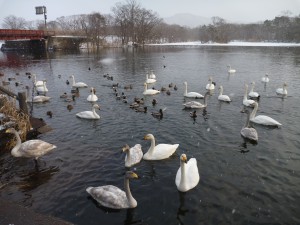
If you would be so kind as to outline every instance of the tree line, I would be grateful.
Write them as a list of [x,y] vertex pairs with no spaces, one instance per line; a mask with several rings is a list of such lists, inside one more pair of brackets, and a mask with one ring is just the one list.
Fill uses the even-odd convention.
[[243,24],[228,23],[225,19],[218,17],[212,17],[210,25],[203,25],[195,28],[191,28],[174,24],[170,25],[165,23],[156,12],[144,8],[135,0],[128,0],[123,3],[117,3],[112,9],[112,14],[105,15],[98,12],[57,18],[55,21],[49,21],[46,28],[44,21],[40,20],[32,21],[27,21],[21,17],[17,17],[12,15],[5,18],[2,25],[3,29],[45,29],[55,31],[57,35],[75,35],[86,36],[91,44],[97,49],[105,44],[108,36],[119,38],[117,39],[122,45],[130,43],[141,45],[152,43],[199,41],[205,43],[210,42],[227,43],[234,40],[251,41],[290,42],[300,43],[300,16],[291,16],[290,12],[286,11],[280,16],[276,17],[272,20],[267,20],[261,23]]

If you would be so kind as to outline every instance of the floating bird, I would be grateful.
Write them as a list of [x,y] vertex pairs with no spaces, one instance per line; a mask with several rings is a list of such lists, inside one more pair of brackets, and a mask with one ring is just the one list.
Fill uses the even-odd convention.
[[161,91],[151,89],[147,89],[147,83],[144,83],[144,90],[143,95],[153,95],[161,93],[159,92]]
[[245,88],[243,100],[243,105],[247,107],[253,107],[255,102],[254,100],[248,99],[247,100],[248,86],[246,83],[244,86]]
[[60,94],[60,98],[67,98],[68,96],[66,92],[64,92],[61,96]]
[[175,84],[174,86],[174,90],[177,91],[178,89],[178,88]]
[[204,102],[203,104],[199,102],[194,101],[190,101],[183,104],[184,108],[188,109],[189,108],[198,108],[198,109],[202,108],[206,108],[207,106],[207,98],[209,94],[210,93],[206,93],[204,97]]
[[53,115],[52,111],[47,111],[46,115],[47,114],[51,119]]
[[95,102],[98,101],[98,98],[95,94],[95,88],[91,87],[91,94],[87,97],[87,101],[91,102]]
[[144,140],[151,140],[151,145],[148,151],[144,154],[143,159],[146,160],[160,160],[168,158],[175,152],[179,145],[180,144],[161,144],[155,145],[155,139],[153,135],[152,134],[148,134],[144,136]]
[[187,83],[186,81],[184,82],[185,88],[184,93],[184,97],[191,98],[203,98],[204,96],[199,93],[195,92],[187,92]]
[[175,184],[176,184],[178,190],[182,192],[186,192],[190,190],[195,187],[199,183],[200,179],[200,177],[197,165],[197,161],[195,158],[191,158],[188,162],[187,159],[186,154],[182,154],[180,157],[180,167],[177,172],[175,180]]
[[256,92],[254,92],[255,82],[254,81],[250,83],[252,84],[250,91],[248,95],[250,98],[259,99],[260,97],[260,95]]
[[142,151],[141,146],[140,144],[136,144],[135,146],[131,148],[126,144],[122,149],[123,150],[121,151],[126,153],[125,160],[125,167],[130,167],[139,163],[141,160],[143,156],[143,152]]
[[33,78],[33,82],[35,87],[42,86],[43,86],[43,81],[39,81],[35,80],[38,78],[36,78],[36,74],[32,74]]
[[72,80],[72,87],[80,88],[84,87],[88,87],[88,85],[82,82],[75,82],[75,80],[74,75],[71,75],[70,77]]
[[66,83],[68,86],[70,82],[67,80],[66,79]]
[[133,197],[130,190],[129,183],[129,179],[137,179],[138,175],[135,173],[131,171],[127,171],[124,178],[124,187],[125,191],[122,190],[117,187],[112,185],[108,185],[96,187],[88,187],[86,190],[95,200],[103,206],[109,208],[117,209],[130,208],[134,208],[137,206],[137,202]]
[[150,84],[157,82],[156,81],[156,79],[149,78],[148,74],[146,74],[146,78],[145,83]]
[[34,158],[37,163],[38,158],[46,154],[51,152],[52,150],[56,148],[56,146],[47,142],[40,140],[29,140],[22,143],[21,144],[21,139],[18,132],[13,128],[6,129],[6,133],[9,133],[14,134],[17,140],[17,143],[13,149],[12,148],[11,154],[15,157],[17,157]]
[[163,110],[161,109],[160,108],[158,112],[151,112],[151,115],[155,118],[159,119],[159,120],[163,118]]
[[279,95],[286,96],[288,92],[287,91],[286,86],[287,88],[287,84],[285,82],[283,85],[283,88],[279,88],[276,90],[276,94]]
[[230,65],[227,66],[228,70],[228,73],[235,73],[237,71],[234,69],[232,69]]
[[212,77],[209,77],[208,81],[210,82],[206,85],[206,90],[214,90],[215,88],[215,84],[212,80]]
[[250,118],[250,114],[248,110],[246,110],[247,115],[247,119],[245,124],[243,128],[242,128],[240,132],[243,138],[248,139],[252,141],[258,141],[258,135],[256,129],[252,127],[249,127]]
[[222,84],[219,88],[220,92],[219,93],[218,100],[227,102],[231,102],[231,100],[229,96],[227,95],[223,95],[223,88]]
[[156,76],[153,72],[152,70],[149,75],[149,78],[152,79],[156,79]]
[[197,117],[197,114],[195,109],[193,112],[190,112],[190,117],[195,118]]
[[278,126],[282,125],[282,124],[272,118],[268,116],[262,115],[255,116],[258,109],[258,103],[256,102],[254,102],[254,108],[250,115],[250,120],[251,122],[263,125],[270,126]]
[[46,86],[46,80],[43,80],[43,85],[41,86],[36,86],[36,91],[39,93],[44,93],[48,92],[48,90]]
[[268,83],[269,82],[269,78],[267,72],[264,77],[262,77],[261,81],[265,83]]
[[155,99],[152,100],[152,104],[154,107],[157,103],[157,100]]
[[135,111],[138,112],[142,112],[147,113],[147,106],[143,107],[135,108]]
[[29,87],[27,86],[26,85],[27,94],[26,98],[27,96],[26,102],[39,103],[41,103],[49,101],[51,98],[51,97],[40,95],[35,96],[31,97],[29,95]]
[[84,119],[100,119],[100,116],[96,113],[95,109],[101,110],[100,109],[100,108],[98,104],[93,104],[92,109],[92,111],[85,111],[77,113],[76,116]]
[[70,112],[73,108],[73,106],[69,104],[68,106],[67,104],[67,108]]

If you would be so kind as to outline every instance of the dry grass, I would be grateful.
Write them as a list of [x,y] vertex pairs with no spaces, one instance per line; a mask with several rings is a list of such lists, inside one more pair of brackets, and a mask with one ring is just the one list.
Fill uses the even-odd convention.
[[[0,109],[0,113],[1,113],[5,114],[7,118],[8,118],[6,122],[12,122],[14,123],[13,127],[18,131],[20,131],[20,137],[22,142],[26,140],[26,137],[27,133],[31,128],[29,117],[29,116],[19,111],[16,106],[16,99],[12,99],[10,102],[7,98],[1,98],[2,104],[3,104],[1,108]],[[15,138],[7,142],[5,146],[5,149],[11,149],[15,146],[16,142]]]

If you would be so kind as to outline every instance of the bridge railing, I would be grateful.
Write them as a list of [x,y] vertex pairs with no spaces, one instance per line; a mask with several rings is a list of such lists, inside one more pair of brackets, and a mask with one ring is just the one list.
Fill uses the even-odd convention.
[[34,30],[23,30],[5,29],[0,29],[0,40],[12,40],[23,39],[27,39],[36,40],[49,37],[50,36],[54,36],[56,32],[52,31]]

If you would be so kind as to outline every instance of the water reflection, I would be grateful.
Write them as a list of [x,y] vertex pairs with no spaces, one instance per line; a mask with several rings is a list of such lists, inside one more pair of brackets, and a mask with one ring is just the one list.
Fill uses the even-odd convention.
[[142,220],[140,219],[134,219],[134,214],[135,208],[131,208],[133,209],[127,209],[126,214],[126,219],[124,221],[124,225],[138,224],[142,224]]
[[17,183],[18,188],[22,191],[24,192],[28,192],[33,190],[40,186],[41,185],[46,183],[50,180],[53,175],[59,172],[59,168],[54,166],[51,166],[51,167],[43,169],[39,169],[35,168],[35,169],[27,173],[22,174],[20,175],[21,181]]
[[184,207],[185,202],[185,198],[186,192],[179,192],[178,190],[179,199],[179,203],[180,203],[177,211],[177,215],[176,217],[179,223],[179,224],[183,225],[184,224],[182,220],[185,216],[185,214],[189,212],[189,210]]

